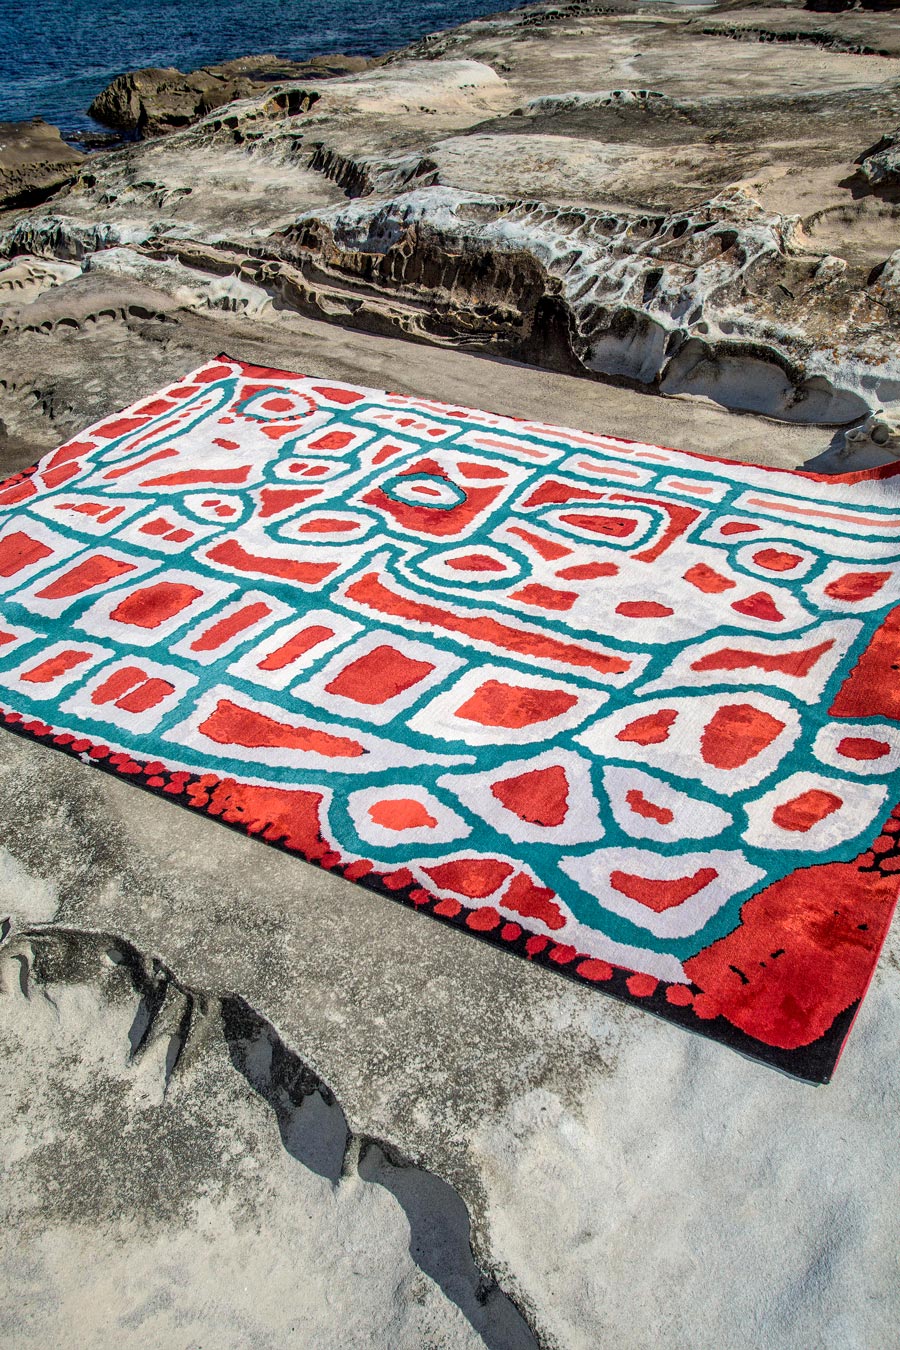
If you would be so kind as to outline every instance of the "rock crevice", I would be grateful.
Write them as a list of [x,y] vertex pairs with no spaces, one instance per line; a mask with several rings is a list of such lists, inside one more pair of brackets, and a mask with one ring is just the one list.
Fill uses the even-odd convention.
[[122,1054],[131,1071],[143,1066],[158,1077],[160,1100],[165,1100],[177,1075],[193,1077],[194,1091],[209,1070],[212,1046],[221,1044],[232,1067],[274,1112],[282,1145],[292,1158],[335,1188],[359,1183],[382,1187],[395,1198],[409,1226],[409,1252],[416,1265],[461,1312],[488,1350],[535,1350],[550,1343],[536,1335],[510,1296],[502,1290],[495,1277],[480,1268],[472,1252],[470,1217],[464,1200],[451,1185],[404,1155],[395,1144],[352,1130],[333,1092],[304,1060],[286,1044],[273,1026],[237,994],[197,990],[182,982],[162,960],[140,952],[122,936],[49,925],[18,928],[7,918],[0,920],[0,1006],[9,999],[44,1000],[59,1013],[59,991],[84,989],[100,1002],[134,1009]]

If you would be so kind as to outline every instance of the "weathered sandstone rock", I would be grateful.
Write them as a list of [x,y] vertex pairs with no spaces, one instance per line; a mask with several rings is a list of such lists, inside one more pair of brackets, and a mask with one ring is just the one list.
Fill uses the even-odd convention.
[[58,129],[40,118],[30,122],[16,123],[0,123],[0,211],[18,207],[25,207],[44,201],[72,180],[84,158],[83,153],[64,143]]
[[88,109],[91,116],[104,125],[135,133],[140,138],[156,136],[190,125],[214,109],[254,93],[262,87],[299,79],[324,79],[365,69],[369,63],[365,58],[337,54],[329,56],[317,56],[306,62],[286,61],[272,55],[244,57],[184,74],[175,68],[144,68],[121,75],[97,95]]
[[900,126],[886,133],[867,151],[858,160],[858,176],[868,184],[872,190],[895,199],[900,199]]

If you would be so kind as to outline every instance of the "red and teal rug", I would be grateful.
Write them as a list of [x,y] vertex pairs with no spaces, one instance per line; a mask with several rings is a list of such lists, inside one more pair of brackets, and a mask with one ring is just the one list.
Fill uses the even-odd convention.
[[900,703],[900,466],[834,477],[753,467],[220,359],[70,442],[0,489],[0,712],[8,729],[36,738],[545,965],[812,1081],[828,1080],[875,966],[900,886]]

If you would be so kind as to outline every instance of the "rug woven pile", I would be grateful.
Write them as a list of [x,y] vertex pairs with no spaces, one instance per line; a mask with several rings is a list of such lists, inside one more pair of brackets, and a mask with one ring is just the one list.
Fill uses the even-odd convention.
[[900,669],[900,467],[831,477],[758,468],[243,364],[224,356],[126,412],[91,428],[0,488],[0,712],[6,725],[566,973],[813,1081],[827,1081],[872,974],[900,886]]

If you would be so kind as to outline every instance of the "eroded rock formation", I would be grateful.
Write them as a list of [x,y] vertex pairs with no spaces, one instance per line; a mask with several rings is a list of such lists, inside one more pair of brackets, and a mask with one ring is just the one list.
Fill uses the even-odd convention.
[[71,182],[84,158],[82,153],[62,140],[59,130],[41,119],[23,123],[0,123],[0,212],[40,203]]
[[95,97],[88,110],[91,116],[104,125],[136,134],[139,139],[158,136],[192,124],[214,109],[239,99],[251,96],[261,88],[285,81],[323,79],[363,70],[370,63],[364,58],[336,54],[331,56],[318,56],[305,63],[282,60],[273,55],[250,56],[202,68],[186,74],[174,68],[144,68],[121,75]]
[[[797,425],[820,427],[823,453],[836,429],[861,426],[900,402],[895,260],[900,204],[896,201],[893,132],[872,145],[872,127],[900,122],[900,17],[886,12],[811,13],[797,4],[726,3],[704,10],[576,3],[537,5],[437,34],[350,75],[343,57],[296,68],[263,56],[197,72],[139,71],[113,82],[93,110],[149,139],[79,163],[75,179],[47,208],[13,213],[0,222],[0,257],[79,263],[87,287],[116,275],[176,298],[184,310],[220,314],[222,348],[241,319],[270,324],[289,314],[363,332],[484,354]],[[10,340],[27,319],[21,295],[1,320]],[[887,455],[893,443],[855,437],[853,454]],[[62,279],[54,304],[63,305],[72,280]]]

